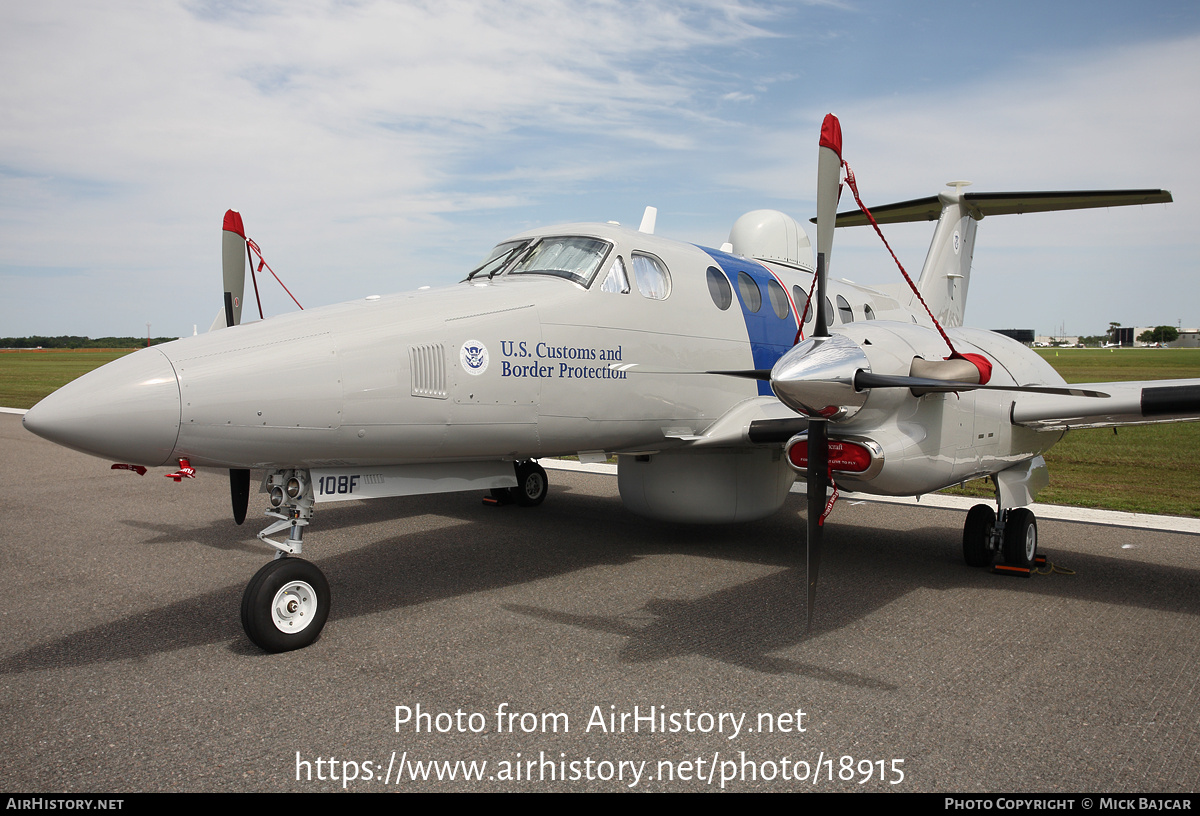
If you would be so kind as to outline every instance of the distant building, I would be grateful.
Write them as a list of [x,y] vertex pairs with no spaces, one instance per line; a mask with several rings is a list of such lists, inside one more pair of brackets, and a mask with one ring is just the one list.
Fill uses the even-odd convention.
[[994,332],[1008,337],[1029,346],[1035,342],[1035,333],[1033,329],[995,329]]
[[[1177,340],[1163,345],[1170,348],[1200,348],[1200,329],[1193,328],[1185,329],[1178,329],[1179,335]],[[1134,328],[1122,327],[1119,332],[1129,331],[1131,338],[1127,344],[1123,339],[1121,345],[1144,347],[1153,345],[1153,343],[1144,343],[1136,340],[1137,337],[1148,331],[1153,331],[1156,326],[1141,326]]]
[[1200,348],[1200,329],[1193,328],[1187,329],[1179,329],[1179,336],[1177,340],[1166,345],[1172,348]]
[[1079,344],[1079,336],[1037,336],[1034,340],[1034,345],[1039,347],[1062,346],[1074,346]]

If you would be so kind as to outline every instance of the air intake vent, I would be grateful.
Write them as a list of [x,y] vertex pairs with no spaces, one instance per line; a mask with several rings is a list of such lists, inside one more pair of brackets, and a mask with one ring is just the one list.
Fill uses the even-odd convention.
[[409,352],[412,381],[411,392],[413,396],[443,399],[447,399],[445,357],[442,344],[427,344],[416,346],[410,346]]

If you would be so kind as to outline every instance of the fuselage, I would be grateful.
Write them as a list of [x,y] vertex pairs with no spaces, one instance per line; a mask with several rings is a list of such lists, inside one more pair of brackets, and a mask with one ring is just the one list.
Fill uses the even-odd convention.
[[[794,343],[800,326],[813,276],[803,265],[762,262],[606,224],[580,224],[537,230],[500,244],[520,249],[494,269],[449,287],[370,298],[263,320],[144,349],[73,382],[35,407],[25,419],[31,430],[86,452],[124,462],[158,467],[186,457],[193,465],[229,468],[326,468],[543,457],[584,452],[653,453],[703,445],[705,433],[741,406],[774,402],[766,382],[690,372],[770,368]],[[871,394],[861,414],[832,433],[873,438],[882,448],[885,468],[860,488],[887,493],[924,492],[1034,456],[1060,436],[1012,427],[1005,414],[1012,402],[988,393],[912,395],[894,390]],[[906,371],[914,356],[939,359],[948,352],[924,315],[911,314],[883,292],[834,280],[830,286],[831,327],[866,342],[873,370]],[[957,329],[955,341],[996,361],[996,382],[1061,383],[1051,368],[1022,346],[992,333]],[[538,255],[525,247],[545,247],[540,261],[517,261]],[[729,446],[747,444],[745,433]]]

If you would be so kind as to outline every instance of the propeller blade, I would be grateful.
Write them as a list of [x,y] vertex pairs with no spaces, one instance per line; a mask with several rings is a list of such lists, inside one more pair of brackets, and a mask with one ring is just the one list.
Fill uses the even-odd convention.
[[818,160],[817,191],[817,249],[816,320],[812,336],[816,337],[827,336],[830,316],[827,309],[827,277],[830,260],[837,213],[837,206],[840,195],[841,159],[842,136],[839,122],[833,114],[827,114],[822,125]]
[[824,255],[828,266],[831,253],[837,213],[836,211],[840,193],[842,138],[839,120],[832,114],[827,114],[822,124],[818,162],[817,215],[817,255]]
[[244,227],[240,214],[232,209],[227,211],[224,218],[222,238],[222,266],[223,274],[225,326],[240,325],[241,319],[246,260],[246,240]]
[[814,610],[822,544],[823,529],[821,521],[825,506],[828,481],[828,442],[826,421],[810,418],[808,428],[808,446],[809,456],[806,473],[807,487],[807,531],[806,542],[807,602],[806,631],[810,630]]
[[[816,320],[812,335],[815,351],[819,350],[829,336],[827,305],[827,271],[832,247],[837,207],[840,191],[842,137],[839,122],[833,114],[827,114],[822,125],[819,149],[817,187],[817,245]],[[828,480],[828,441],[826,420],[818,415],[809,415],[808,444],[809,459],[806,472],[807,486],[807,534],[806,538],[807,604],[806,631],[811,629],[822,546],[822,517],[824,513]],[[773,381],[772,386],[778,395],[779,390]]]
[[229,469],[233,516],[236,524],[241,525],[246,518],[248,507],[250,483],[250,471],[246,469]]
[[639,364],[633,363],[615,364],[608,366],[612,370],[635,374],[680,375],[695,375],[699,374],[729,376],[755,380],[770,381],[773,369],[730,370],[694,370],[672,369],[655,369],[641,368]]
[[702,372],[702,373],[727,376],[764,381],[771,381],[772,369],[755,369],[753,370],[714,370]]
[[991,390],[1049,394],[1095,398],[1107,398],[1111,395],[1103,392],[1068,387],[1001,385],[988,385],[959,381],[950,381],[908,376],[877,374],[859,370],[854,377],[854,385],[856,389],[878,388],[902,388],[919,389],[926,392],[952,392],[974,390]]

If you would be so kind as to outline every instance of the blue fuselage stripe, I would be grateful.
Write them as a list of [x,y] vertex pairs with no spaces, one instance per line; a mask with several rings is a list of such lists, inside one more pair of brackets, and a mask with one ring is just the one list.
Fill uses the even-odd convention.
[[[775,279],[759,262],[705,247],[700,247],[712,258],[728,277],[741,307],[756,369],[770,369],[780,357],[793,346],[798,327],[796,317],[790,307],[787,317],[780,319],[772,307],[769,295],[769,282]],[[761,297],[760,307],[757,312],[752,312],[744,301],[737,277],[742,271],[750,276],[758,286]],[[771,395],[772,391],[768,382],[758,381],[759,395]]]

